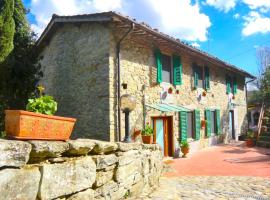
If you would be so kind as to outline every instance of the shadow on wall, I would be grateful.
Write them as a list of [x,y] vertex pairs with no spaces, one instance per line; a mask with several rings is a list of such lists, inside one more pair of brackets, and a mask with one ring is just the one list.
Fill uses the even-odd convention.
[[[59,106],[56,115],[78,118],[71,138],[92,138],[104,140],[110,140],[109,129],[109,81],[105,80],[108,73],[105,69],[108,61],[103,58],[102,49],[101,52],[94,52],[96,49],[89,49],[85,52],[85,47],[82,46],[81,41],[88,38],[88,36],[82,35],[83,33],[78,26],[77,30],[70,34],[69,31],[62,32],[54,38],[55,43],[50,46],[53,48],[57,49],[57,52],[50,53],[52,57],[49,63],[43,63],[47,68],[47,73],[45,79],[45,86],[47,94],[54,96]],[[80,37],[82,40],[78,40]],[[102,74],[102,76],[97,75]]]

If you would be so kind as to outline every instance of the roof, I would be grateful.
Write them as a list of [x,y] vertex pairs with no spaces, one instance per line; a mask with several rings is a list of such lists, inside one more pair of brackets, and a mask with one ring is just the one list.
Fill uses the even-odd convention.
[[172,37],[159,31],[158,29],[154,29],[144,22],[140,23],[133,19],[128,16],[124,16],[119,13],[114,12],[110,11],[111,12],[106,12],[90,14],[79,15],[67,16],[59,16],[54,14],[51,20],[37,41],[36,45],[41,48],[46,45],[46,41],[50,39],[56,29],[57,29],[57,25],[64,23],[72,23],[95,22],[102,22],[100,23],[109,22],[113,22],[117,24],[116,28],[121,29],[129,29],[132,23],[135,25],[135,29],[132,32],[132,34],[141,37],[144,35],[146,37],[150,37],[162,45],[170,43],[172,45],[176,48],[186,51],[193,55],[194,54],[211,63],[218,66],[239,74],[248,78],[256,79],[256,77],[244,70],[226,62],[216,57],[198,49],[178,39]]

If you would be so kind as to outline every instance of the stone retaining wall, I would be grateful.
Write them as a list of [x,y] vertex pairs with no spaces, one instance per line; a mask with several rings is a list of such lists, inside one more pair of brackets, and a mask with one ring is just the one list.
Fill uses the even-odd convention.
[[12,199],[15,200],[20,200],[24,199],[31,200],[39,199],[44,200],[55,199],[84,200],[95,199],[93,200],[121,199],[130,196],[136,196],[143,193],[150,193],[158,184],[162,171],[162,152],[159,146],[155,144],[149,145],[138,143],[115,143],[86,139],[71,140],[66,142],[52,141],[26,141],[4,140],[0,139],[0,200]]

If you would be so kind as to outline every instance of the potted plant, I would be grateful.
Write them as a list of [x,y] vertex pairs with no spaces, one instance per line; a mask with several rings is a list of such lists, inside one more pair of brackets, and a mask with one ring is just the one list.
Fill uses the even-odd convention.
[[202,95],[204,98],[207,94],[208,93],[204,90],[202,93]]
[[153,142],[153,129],[151,128],[149,124],[146,124],[145,128],[142,130],[142,137],[143,143],[148,144],[152,144]]
[[180,91],[178,90],[176,90],[176,94],[180,94]]
[[53,116],[57,109],[57,103],[52,96],[44,95],[43,94],[44,87],[40,86],[38,87],[39,93],[39,97],[29,99],[26,108],[27,111],[21,110],[5,110],[5,130],[8,138],[24,139],[25,140],[33,139],[40,140],[68,140],[70,136],[74,126],[76,119],[56,116]]
[[253,147],[254,145],[254,134],[252,130],[250,130],[247,132],[246,141],[246,146],[249,147]]
[[182,157],[186,157],[186,156],[189,152],[189,147],[190,149],[189,143],[186,141],[181,141],[180,145],[181,151],[183,155]]
[[172,94],[173,90],[173,88],[171,86],[168,90],[168,93],[171,94]]
[[201,129],[205,129],[206,125],[206,121],[205,120],[201,120]]

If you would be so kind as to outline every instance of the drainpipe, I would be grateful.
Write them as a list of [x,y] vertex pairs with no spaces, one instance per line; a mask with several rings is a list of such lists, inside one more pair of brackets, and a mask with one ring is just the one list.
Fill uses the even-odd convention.
[[133,24],[132,22],[131,25],[129,29],[117,43],[116,45],[117,61],[117,109],[118,113],[117,117],[118,123],[118,136],[117,141],[120,141],[121,139],[121,112],[119,102],[120,104],[120,99],[121,95],[120,92],[121,88],[120,84],[121,78],[120,61],[120,56],[121,42],[131,33],[135,26],[134,22]]
[[[246,108],[248,114],[248,101],[247,88],[247,84],[254,81],[255,80],[257,79],[255,78],[254,78],[246,82],[245,83],[245,91],[246,95],[245,93],[246,97]],[[248,122],[248,129],[249,127],[249,120]]]

